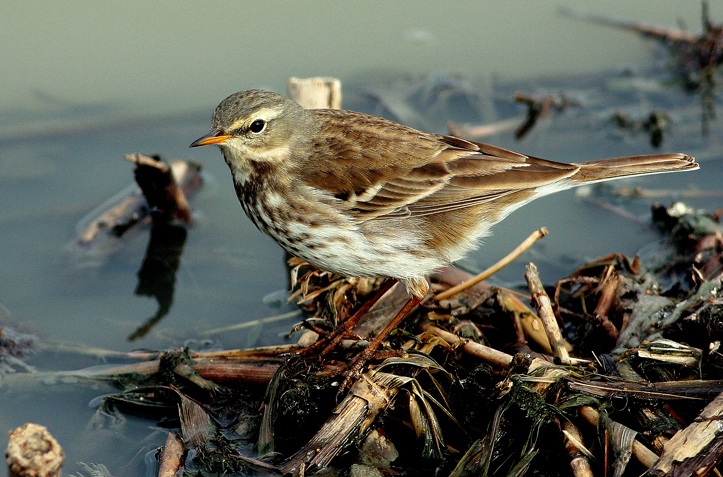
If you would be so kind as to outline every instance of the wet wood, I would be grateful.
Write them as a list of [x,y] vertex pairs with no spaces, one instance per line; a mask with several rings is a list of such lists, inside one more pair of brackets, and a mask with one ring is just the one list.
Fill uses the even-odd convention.
[[608,314],[615,300],[619,282],[618,276],[613,267],[608,266],[603,274],[603,279],[598,288],[600,292],[600,297],[597,305],[593,313],[594,318],[597,319],[612,341],[616,341],[619,336],[619,331],[615,326],[608,318]]
[[423,330],[436,334],[453,346],[461,347],[467,353],[491,364],[499,366],[503,368],[508,368],[512,362],[513,356],[508,354],[472,341],[464,339],[455,334],[451,333],[429,324],[422,325]]
[[294,78],[289,79],[287,86],[289,93],[289,97],[307,109],[316,109],[320,108],[335,109],[341,108],[342,101],[341,84],[340,80],[333,78],[322,77],[306,78]]
[[700,476],[707,475],[723,456],[723,426],[721,426],[721,417],[723,413],[723,393],[719,394],[710,404],[709,403],[689,426],[675,434],[665,445],[662,455],[644,475],[652,477],[666,476],[675,477]]
[[175,477],[183,464],[183,459],[185,452],[185,447],[181,438],[176,434],[172,432],[168,434],[168,435],[165,443],[160,452],[158,477]]
[[350,443],[366,433],[379,414],[390,406],[399,388],[384,386],[379,378],[372,373],[365,373],[353,384],[344,400],[333,410],[332,416],[315,435],[312,439],[284,464],[281,469],[284,474],[303,475],[328,466],[335,457]]
[[[518,342],[522,344],[526,343],[528,338],[538,345],[548,354],[552,354],[553,351],[541,320],[537,314],[520,300],[517,296],[505,291],[499,291],[497,294],[497,299],[501,307],[512,316],[516,323],[519,322]],[[564,346],[568,351],[572,351],[572,345],[563,338]]]
[[[162,160],[157,156],[153,157],[136,153],[127,155],[125,159],[135,164],[134,177],[146,200],[152,216],[156,220],[167,222],[178,220],[185,222],[191,222],[191,210],[185,194],[176,180],[170,165]],[[179,173],[179,177],[185,175]]]
[[577,427],[567,420],[562,420],[561,426],[564,437],[565,450],[570,457],[570,466],[575,477],[593,477],[593,473],[588,459],[593,457],[589,450],[585,447],[581,433]]
[[569,363],[569,354],[559,326],[549,297],[545,291],[537,271],[537,267],[531,262],[527,267],[525,275],[533,300],[553,351],[553,355],[561,360],[562,363]]
[[523,138],[537,125],[539,121],[549,116],[555,111],[562,111],[573,106],[579,106],[579,102],[563,95],[554,94],[550,94],[542,98],[519,92],[514,95],[514,101],[523,104],[527,106],[527,116],[524,122],[516,129],[515,138],[519,140]]

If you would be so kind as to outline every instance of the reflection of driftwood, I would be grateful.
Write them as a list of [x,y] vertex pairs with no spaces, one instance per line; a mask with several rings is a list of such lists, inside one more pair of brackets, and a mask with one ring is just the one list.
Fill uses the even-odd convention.
[[187,196],[201,186],[200,165],[187,161],[174,161],[170,165],[156,156],[152,157],[139,154],[130,154],[125,158],[135,164],[134,175],[138,186],[128,188],[94,211],[84,220],[85,224],[75,240],[66,247],[69,269],[80,269],[97,266],[122,246],[122,238],[130,231],[152,222],[149,241],[142,267],[138,273],[138,284],[135,291],[136,295],[155,297],[158,303],[158,311],[130,335],[130,341],[143,336],[162,318],[167,314],[173,301],[175,278],[186,237],[186,229],[181,225],[191,221],[191,212]]
[[[66,247],[69,268],[97,267],[122,246],[121,237],[141,224],[150,223],[153,210],[164,210],[166,215],[184,220],[189,218],[187,202],[183,198],[180,203],[184,205],[177,209],[173,209],[168,206],[168,199],[172,196],[178,197],[177,193],[157,195],[153,193],[154,187],[148,186],[152,196],[160,198],[155,209],[150,206],[139,187],[135,185],[128,187],[93,211],[80,222],[77,237]],[[170,162],[170,171],[183,196],[187,196],[199,188],[202,182],[199,165],[191,161],[178,161]],[[152,158],[136,154],[127,157],[135,163],[158,163]]]
[[[139,154],[126,155],[126,159],[136,164],[134,176],[145,197],[152,219],[150,236],[143,263],[138,273],[138,284],[135,291],[135,295],[155,297],[159,305],[155,314],[128,337],[130,341],[141,338],[167,314],[173,302],[175,279],[187,233],[183,226],[177,226],[174,222],[188,223],[191,219],[191,211],[185,194],[172,172],[172,168],[158,157],[150,157]],[[200,185],[199,176],[195,175],[196,180],[193,185]]]
[[150,233],[148,245],[141,269],[137,272],[138,282],[134,293],[139,296],[147,296],[155,298],[159,306],[155,314],[129,336],[130,341],[143,337],[159,321],[167,314],[173,301],[176,274],[185,242],[187,232],[184,227],[154,220]]

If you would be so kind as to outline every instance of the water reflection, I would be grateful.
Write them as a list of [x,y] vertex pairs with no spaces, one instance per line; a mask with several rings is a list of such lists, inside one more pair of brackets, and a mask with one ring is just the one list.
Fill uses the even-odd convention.
[[177,272],[187,235],[187,231],[184,226],[155,222],[150,230],[150,235],[148,245],[141,269],[137,272],[138,282],[134,293],[139,296],[153,297],[158,303],[157,312],[127,338],[131,341],[144,337],[163,317],[167,315],[172,305]]

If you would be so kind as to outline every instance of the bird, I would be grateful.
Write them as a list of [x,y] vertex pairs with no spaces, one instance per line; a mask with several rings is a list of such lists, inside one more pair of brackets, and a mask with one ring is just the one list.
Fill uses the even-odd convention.
[[257,228],[271,237],[289,253],[321,269],[348,277],[386,277],[402,282],[419,302],[429,291],[428,274],[460,259],[477,247],[480,239],[490,234],[492,226],[535,198],[579,186],[626,177],[699,169],[693,157],[680,153],[641,155],[572,163],[548,161],[499,147],[456,137],[425,132],[382,118],[352,111],[332,109],[305,109],[297,103],[274,92],[255,89],[230,94],[216,107],[209,132],[193,142],[190,147],[218,145],[231,172],[235,190],[243,210]]
[[328,336],[298,353],[325,356],[351,331],[376,301],[398,281],[405,285],[410,295],[405,304],[348,366],[340,391],[346,389],[390,333],[419,305],[429,292],[428,274],[459,259],[477,247],[480,239],[490,234],[492,226],[534,199],[571,188],[626,177],[699,169],[693,157],[680,153],[643,155],[572,163],[553,162],[495,146],[452,136],[424,132],[389,120],[353,111],[332,109],[308,109],[274,92],[254,89],[228,95],[214,110],[210,131],[191,143],[190,147],[218,145],[230,170],[237,198],[249,219],[289,253],[323,270],[347,277],[387,277],[378,292]]

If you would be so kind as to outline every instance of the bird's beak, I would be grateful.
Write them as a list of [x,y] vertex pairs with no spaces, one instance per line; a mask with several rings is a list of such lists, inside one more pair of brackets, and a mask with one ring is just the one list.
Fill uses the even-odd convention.
[[191,143],[189,147],[195,147],[215,144],[219,144],[224,142],[233,136],[226,134],[222,134],[218,129],[212,129],[210,132]]

